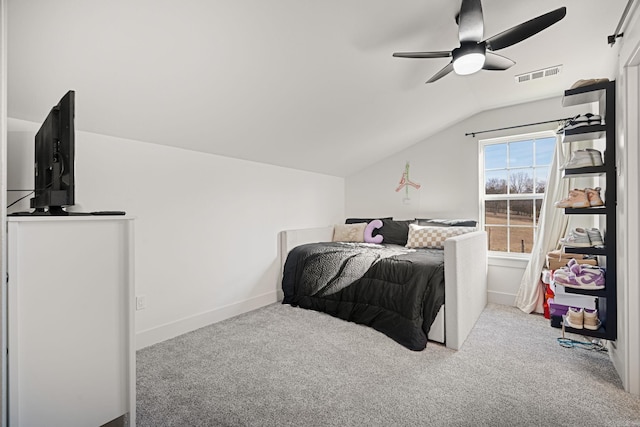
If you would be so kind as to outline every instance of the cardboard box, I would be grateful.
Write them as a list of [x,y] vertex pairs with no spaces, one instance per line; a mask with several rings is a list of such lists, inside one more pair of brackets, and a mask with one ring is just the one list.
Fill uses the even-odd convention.
[[596,258],[585,258],[586,255],[578,254],[571,254],[563,253],[558,250],[549,252],[546,257],[546,267],[551,270],[555,270],[560,268],[566,266],[570,259],[576,259],[577,262],[581,264],[598,265]]

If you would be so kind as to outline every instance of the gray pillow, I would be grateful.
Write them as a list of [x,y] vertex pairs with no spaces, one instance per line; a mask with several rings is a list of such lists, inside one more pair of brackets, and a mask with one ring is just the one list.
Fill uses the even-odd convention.
[[376,219],[385,220],[390,220],[393,218],[391,217],[387,217],[383,218],[348,218],[345,220],[345,224],[367,223],[368,223]]

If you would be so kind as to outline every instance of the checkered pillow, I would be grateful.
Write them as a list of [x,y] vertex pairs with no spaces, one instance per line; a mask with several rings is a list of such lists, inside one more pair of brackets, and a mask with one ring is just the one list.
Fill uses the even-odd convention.
[[427,248],[444,249],[444,241],[448,238],[470,232],[475,231],[475,227],[448,227],[426,226],[420,226],[410,223],[409,228],[408,241],[406,245],[407,248]]

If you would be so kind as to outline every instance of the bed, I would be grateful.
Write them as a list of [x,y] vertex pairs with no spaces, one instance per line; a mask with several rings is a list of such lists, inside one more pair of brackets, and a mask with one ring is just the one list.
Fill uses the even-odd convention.
[[279,247],[282,276],[279,298],[283,303],[324,312],[340,318],[373,327],[411,350],[424,350],[428,340],[444,343],[448,348],[457,350],[461,347],[487,303],[487,255],[486,232],[472,231],[445,239],[441,249],[408,248],[390,243],[333,242],[334,226],[319,228],[288,230],[280,233]]

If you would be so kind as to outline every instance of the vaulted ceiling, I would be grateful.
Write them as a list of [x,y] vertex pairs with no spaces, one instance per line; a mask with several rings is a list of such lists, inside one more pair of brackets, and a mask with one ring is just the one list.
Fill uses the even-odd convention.
[[[614,78],[616,47],[609,47],[606,37],[613,33],[628,0],[483,0],[486,38],[558,7],[567,6],[565,19],[529,39],[499,52],[517,63],[507,71],[484,71],[468,76],[449,75],[431,85],[424,82],[444,66],[449,59],[412,59],[392,58],[393,51],[451,50],[459,45],[455,17],[461,3],[457,0],[181,0],[127,0],[93,1],[67,0],[8,0],[8,117],[40,122],[68,89],[76,90],[76,129],[344,177],[422,140],[459,121],[485,110],[559,95],[576,80],[595,77]],[[560,75],[524,83],[515,83],[515,75],[563,64]]]

